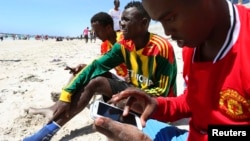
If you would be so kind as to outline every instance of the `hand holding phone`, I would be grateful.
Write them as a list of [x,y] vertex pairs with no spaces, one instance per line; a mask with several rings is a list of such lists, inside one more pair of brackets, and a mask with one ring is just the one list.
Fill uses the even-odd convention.
[[142,130],[142,126],[140,120],[140,119],[137,115],[133,113],[129,113],[127,116],[123,116],[123,110],[119,108],[108,104],[101,101],[95,101],[94,103],[90,105],[90,114],[93,119],[103,116],[103,117],[107,117],[119,122],[133,125],[137,127],[138,129]]

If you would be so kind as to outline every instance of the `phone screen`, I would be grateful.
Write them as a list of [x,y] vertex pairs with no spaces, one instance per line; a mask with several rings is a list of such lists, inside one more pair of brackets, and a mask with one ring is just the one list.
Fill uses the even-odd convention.
[[123,123],[131,124],[137,126],[135,116],[136,115],[130,114],[126,116],[122,116],[123,111],[121,109],[117,109],[115,108],[100,102],[99,104],[99,108],[98,109],[97,114],[107,117],[108,117],[112,119],[120,122]]

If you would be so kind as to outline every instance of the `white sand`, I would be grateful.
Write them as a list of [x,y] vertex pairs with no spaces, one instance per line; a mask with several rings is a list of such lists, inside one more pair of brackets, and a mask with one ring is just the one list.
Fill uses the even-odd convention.
[[[42,41],[28,40],[30,41],[20,40],[13,41],[11,40],[5,40],[0,43],[0,112],[0,141],[16,141],[20,140],[24,137],[33,133],[42,127],[48,121],[42,115],[30,115],[24,112],[24,109],[30,107],[46,107],[53,104],[51,97],[50,92],[55,91],[60,91],[63,85],[66,84],[70,76],[69,72],[64,70],[65,65],[75,66],[80,63],[90,63],[95,58],[100,55],[100,45],[101,41],[99,40],[95,43],[91,43],[85,44],[83,40],[77,40],[57,42],[54,40]],[[92,125],[93,121],[89,115],[89,109],[87,108],[69,122],[53,137],[52,141],[81,141],[106,140],[106,137],[92,130]],[[178,63],[178,75],[177,82],[179,87],[178,89],[178,93],[182,93],[183,82],[181,76],[182,64],[181,51],[174,42],[172,42],[175,50]],[[158,24],[150,27],[153,32],[164,35],[160,25]]]

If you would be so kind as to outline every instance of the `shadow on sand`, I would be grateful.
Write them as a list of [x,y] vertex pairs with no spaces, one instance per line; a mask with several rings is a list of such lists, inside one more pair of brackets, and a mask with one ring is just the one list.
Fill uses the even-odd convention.
[[68,141],[73,139],[79,136],[85,135],[86,134],[90,134],[96,132],[95,130],[94,132],[93,125],[94,124],[91,124],[82,128],[71,131],[70,134],[66,135],[59,140],[60,141]]

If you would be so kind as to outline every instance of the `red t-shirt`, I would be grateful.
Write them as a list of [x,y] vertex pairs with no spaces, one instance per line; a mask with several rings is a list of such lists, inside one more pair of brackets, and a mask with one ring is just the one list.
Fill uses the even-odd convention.
[[89,31],[90,30],[86,28],[87,29],[84,29],[83,33],[86,37],[88,35]]
[[[123,78],[127,76],[128,75],[128,71],[126,65],[123,63],[118,66],[114,68],[116,72],[117,75],[123,77]],[[105,41],[101,44],[101,55],[103,55],[109,51],[112,47],[113,45],[107,40]],[[121,33],[119,32],[117,32],[117,36],[116,40],[119,41],[123,39],[121,38],[123,38]]]
[[228,34],[229,40],[226,40],[221,52],[218,53],[218,59],[213,62],[193,62],[193,56],[196,49],[190,48],[185,51],[184,66],[186,70],[188,78],[188,85],[183,95],[176,98],[157,98],[159,106],[155,113],[152,116],[153,118],[164,121],[174,121],[180,119],[180,118],[191,117],[189,125],[190,129],[188,141],[207,141],[208,137],[206,132],[208,129],[208,125],[214,124],[244,125],[250,125],[250,54],[249,56],[250,50],[250,9],[247,9],[241,6],[237,6],[234,10],[236,10],[236,14],[232,17],[237,21],[231,26],[232,30]]

